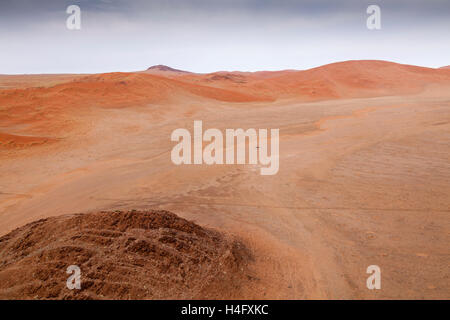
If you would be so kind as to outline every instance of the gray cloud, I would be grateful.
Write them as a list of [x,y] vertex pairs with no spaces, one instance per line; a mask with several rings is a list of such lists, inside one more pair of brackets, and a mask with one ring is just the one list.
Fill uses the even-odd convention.
[[[358,0],[337,1],[331,0],[106,0],[2,0],[0,4],[0,62],[0,73],[83,72],[129,71],[142,69],[153,64],[164,64],[200,72],[228,69],[256,70],[261,69],[307,68],[335,61],[353,59],[381,59],[428,66],[438,66],[450,63],[446,54],[450,49],[447,32],[450,28],[450,0],[384,0],[380,1]],[[370,31],[365,27],[366,9],[369,4],[379,4],[382,11],[382,30]],[[82,30],[70,31],[65,28],[66,8],[72,4],[80,5],[82,12]]]

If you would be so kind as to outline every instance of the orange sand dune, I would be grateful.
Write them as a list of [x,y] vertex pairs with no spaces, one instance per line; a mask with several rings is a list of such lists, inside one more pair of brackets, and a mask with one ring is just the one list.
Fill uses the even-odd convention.
[[[0,295],[35,298],[38,292],[43,296],[83,298],[83,292],[65,292],[65,271],[68,265],[83,263],[83,257],[64,249],[70,243],[91,248],[104,242],[126,249],[128,233],[149,243],[159,238],[161,230],[146,235],[146,231],[130,222],[115,240],[101,232],[109,227],[95,213],[84,230],[59,228],[53,222],[75,221],[68,216],[42,221],[38,220],[74,213],[117,212],[118,219],[130,211],[169,210],[213,233],[240,239],[253,258],[243,265],[235,264],[232,270],[206,262],[200,265],[194,262],[185,282],[176,282],[177,269],[168,278],[145,278],[152,286],[158,281],[173,291],[156,290],[154,296],[143,291],[142,274],[132,271],[128,280],[108,257],[110,248],[101,246],[88,269],[107,264],[114,271],[107,280],[101,272],[87,274],[94,299],[104,291],[108,297],[126,297],[130,291],[137,297],[226,297],[256,299],[446,299],[450,290],[448,263],[450,188],[449,152],[450,138],[450,70],[425,68],[380,61],[346,61],[304,71],[185,73],[160,66],[144,72],[82,75],[69,79],[47,76],[33,82],[26,76],[0,80],[18,87],[0,89],[0,234],[7,249],[2,257]],[[206,128],[270,128],[279,129],[279,172],[273,176],[260,176],[261,165],[175,165],[171,160],[171,133],[178,128],[192,129],[194,120],[202,120]],[[205,242],[177,232],[169,241],[190,239],[197,240],[190,249],[206,248],[202,253],[231,257],[228,245],[218,248],[206,237]],[[199,284],[221,272],[225,281],[211,281],[214,290],[205,296],[186,290],[184,284]],[[381,268],[382,290],[368,290],[366,268],[376,264]],[[50,273],[34,262],[47,263],[45,252],[60,256]],[[51,291],[46,291],[39,281],[55,281]],[[125,283],[118,293],[109,281]],[[245,280],[227,281],[234,275],[245,276]],[[47,246],[42,260],[39,255],[42,245]],[[146,246],[132,247],[147,253]],[[133,252],[127,257],[138,258],[139,253]],[[165,266],[169,255],[159,260]],[[29,250],[32,255],[16,258]],[[120,255],[112,258],[125,264]],[[143,268],[152,272],[154,264]]]
[[[68,131],[79,125],[81,115],[93,113],[95,108],[117,108],[135,106],[162,105],[176,105],[188,100],[194,103],[208,100],[231,103],[269,102],[286,99],[294,99],[298,101],[308,101],[381,96],[418,93],[431,86],[445,85],[450,83],[450,71],[446,69],[433,69],[400,64],[383,61],[345,61],[303,71],[287,70],[279,71],[245,72],[218,72],[207,74],[196,74],[159,65],[149,68],[146,72],[128,73],[113,73],[86,75],[62,75],[10,76],[11,80],[6,76],[0,76],[0,83],[18,84],[18,88],[0,90],[0,126],[5,128],[21,126],[22,130],[11,132],[18,135],[51,136]],[[35,87],[36,83],[47,84],[47,86]]]
[[288,70],[271,72],[219,72],[202,75],[178,75],[178,78],[184,81],[194,81],[206,85],[224,88],[231,88],[248,93],[263,95],[272,99],[287,98],[296,98],[304,101],[330,99],[378,96],[402,93],[406,94],[422,92],[428,85],[450,83],[450,74],[447,70],[427,68],[382,61],[370,60],[348,61],[331,64],[303,71]]
[[81,75],[73,74],[44,74],[22,75],[4,75],[0,74],[0,90],[5,89],[17,88],[38,87],[46,87],[53,86],[57,84],[71,81],[77,78],[81,77]]
[[382,61],[348,61],[335,63],[304,71],[291,72],[253,83],[251,87],[255,89],[274,91],[281,95],[290,95],[306,99],[319,99],[365,97],[398,94],[418,93],[428,85],[435,83],[450,83],[450,73],[441,70],[405,65]]
[[210,99],[229,102],[241,102],[264,101],[265,99],[255,95],[180,81],[159,76],[139,73],[110,73],[85,76],[72,81],[59,84],[47,88],[35,88],[0,90],[0,126],[7,126],[27,124],[37,132],[41,132],[51,121],[54,131],[67,130],[67,124],[63,121],[68,118],[73,118],[74,114],[80,114],[94,107],[111,108],[152,104],[165,104],[192,96],[202,99]]
[[23,148],[40,145],[48,143],[55,142],[56,139],[45,137],[23,136],[10,134],[0,133],[0,149],[4,148],[8,149],[17,148]]

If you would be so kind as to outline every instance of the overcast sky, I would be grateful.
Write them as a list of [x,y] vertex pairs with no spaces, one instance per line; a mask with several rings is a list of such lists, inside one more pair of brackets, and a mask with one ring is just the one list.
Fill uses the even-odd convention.
[[[255,71],[260,70],[305,69],[337,61],[359,59],[379,59],[431,67],[438,67],[450,64],[450,0],[380,0],[376,1],[354,0],[133,0],[0,0],[0,74],[43,73],[88,73],[143,70],[152,65],[163,64],[176,68],[197,72],[211,72],[221,70]],[[381,30],[368,30],[366,26],[367,6],[375,3],[381,7]],[[76,3],[81,9],[81,30],[70,30],[66,29],[67,7]]]

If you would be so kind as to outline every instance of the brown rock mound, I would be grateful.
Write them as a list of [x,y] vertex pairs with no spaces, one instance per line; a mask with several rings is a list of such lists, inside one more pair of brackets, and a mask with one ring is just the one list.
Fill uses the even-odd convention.
[[165,72],[186,73],[190,73],[190,72],[182,70],[172,68],[165,65],[155,65],[148,68],[147,71],[153,70]]
[[[0,238],[0,299],[169,299],[232,298],[239,294],[239,286],[243,280],[243,271],[251,256],[241,243],[215,231],[206,229],[166,211],[152,211],[140,212],[135,210],[127,212],[122,211],[67,215],[40,220],[17,229]],[[69,265],[78,265],[81,270],[81,289],[68,290],[66,283],[69,276],[65,271]]]

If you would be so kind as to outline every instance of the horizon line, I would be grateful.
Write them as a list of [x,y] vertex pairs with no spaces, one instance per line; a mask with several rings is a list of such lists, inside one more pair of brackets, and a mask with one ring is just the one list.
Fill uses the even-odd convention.
[[218,70],[210,72],[198,72],[173,67],[163,64],[156,64],[146,68],[142,70],[126,71],[117,71],[95,72],[79,72],[45,73],[0,73],[0,76],[17,76],[60,75],[90,75],[99,74],[122,73],[141,73],[153,69],[158,70],[158,67],[167,68],[172,70],[162,70],[162,72],[175,72],[195,74],[203,75],[223,72],[230,73],[236,72],[245,73],[272,72],[297,71],[305,71],[314,69],[334,64],[349,62],[383,62],[424,68],[433,69],[442,69],[449,68],[450,65],[446,65],[438,67],[433,67],[399,62],[387,60],[375,59],[351,59],[349,60],[342,60],[323,64],[313,67],[305,69],[298,69],[292,68],[271,70],[269,69],[265,69],[253,71],[243,70]]

